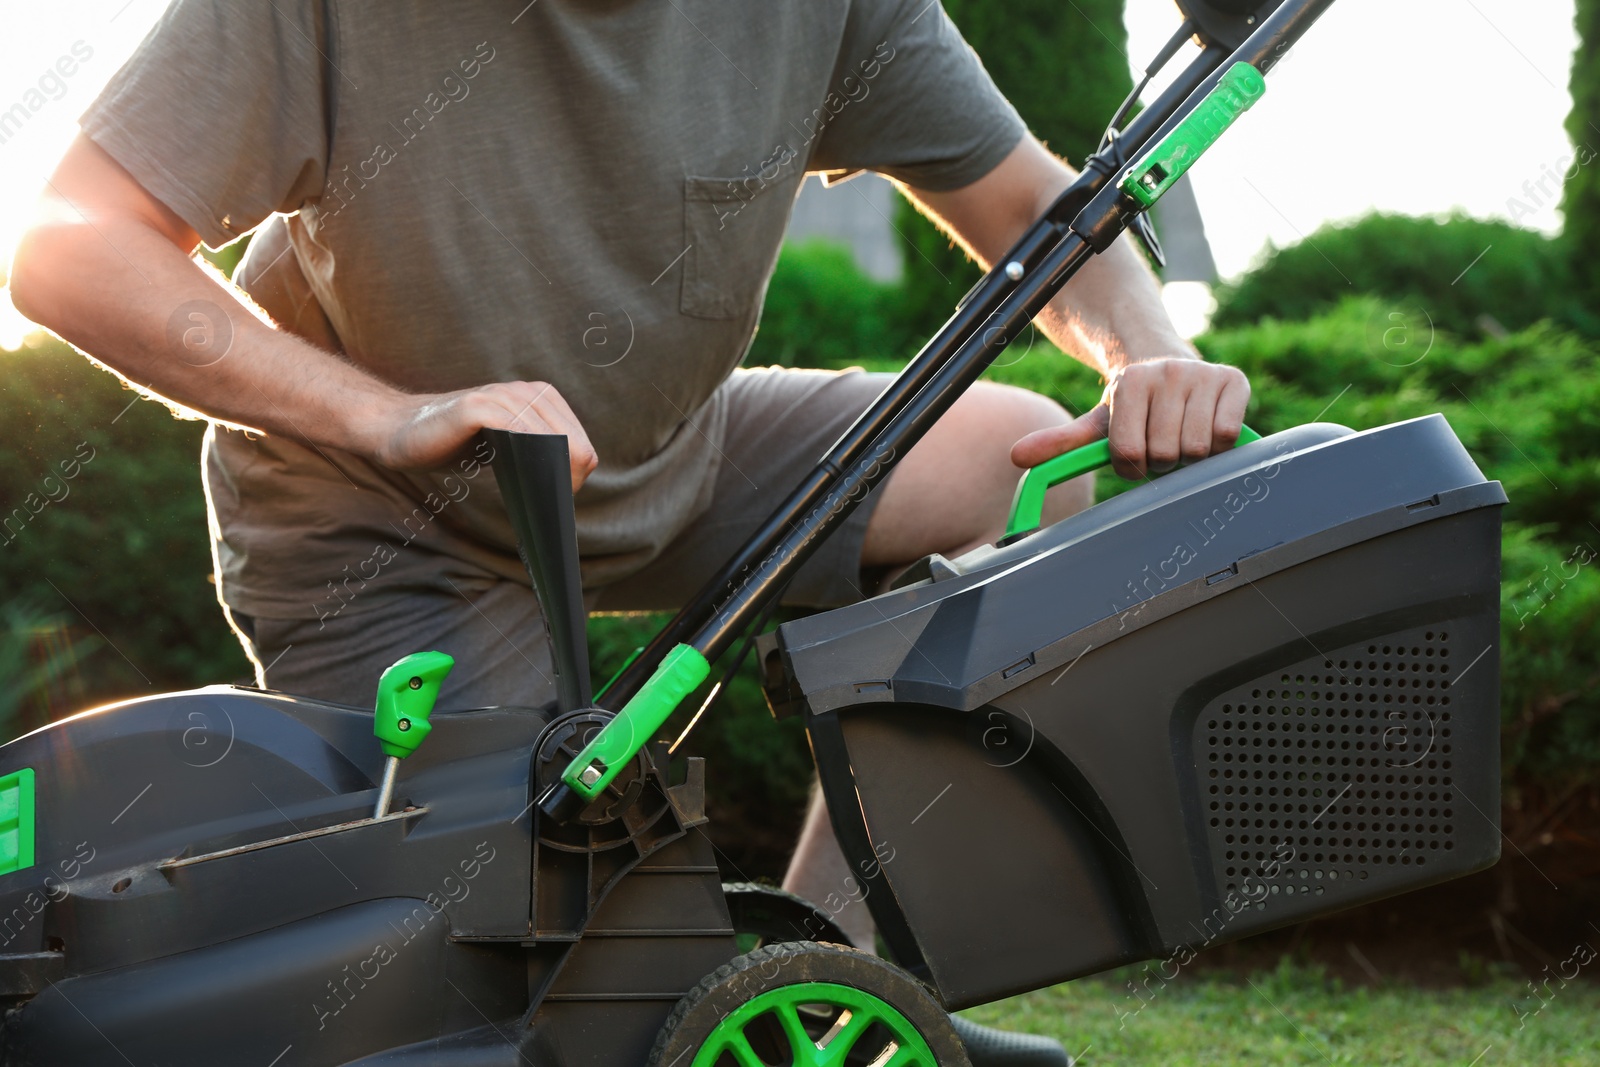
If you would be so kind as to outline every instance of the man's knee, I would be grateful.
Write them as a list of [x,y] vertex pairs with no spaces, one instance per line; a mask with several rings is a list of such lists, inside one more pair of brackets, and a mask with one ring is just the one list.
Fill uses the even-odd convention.
[[1070,422],[1073,416],[1062,404],[1047,396],[1022,387],[1010,386],[1006,388],[1018,398],[1016,402],[1022,408],[1031,430],[1049,428]]
[[1062,425],[1070,421],[1072,416],[1062,405],[1050,398],[1026,388],[997,382],[980,381],[966,394],[988,410],[986,414],[1014,431],[1017,438],[1036,431]]

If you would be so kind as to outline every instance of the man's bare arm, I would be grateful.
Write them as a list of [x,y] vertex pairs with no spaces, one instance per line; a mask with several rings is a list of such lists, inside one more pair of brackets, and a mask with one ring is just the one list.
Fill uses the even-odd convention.
[[[576,488],[598,463],[579,421],[553,387],[537,382],[500,383],[446,394],[409,394],[332,355],[279,330],[252,310],[241,291],[220,282],[190,258],[199,235],[91,141],[80,134],[60,164],[42,197],[40,217],[23,237],[11,273],[12,300],[24,315],[51,329],[137,385],[216,420],[352,452],[394,469],[423,469],[445,465],[483,426],[568,435]],[[226,354],[175,344],[168,323],[190,302],[204,302],[205,314],[226,315],[228,327],[212,324],[212,336],[232,336]]]
[[[1119,474],[1137,477],[1147,469],[1166,470],[1183,459],[1197,459],[1232,445],[1237,438],[1250,392],[1246,377],[1235,368],[1207,363],[1174,330],[1162,304],[1156,281],[1140,255],[1121,239],[1110,250],[1090,261],[1039,317],[1038,323],[1059,347],[1102,374],[1109,384],[1102,405],[1066,426],[1031,435],[1018,442],[1012,458],[1020,466],[1027,466],[1109,434]],[[1075,173],[1028,134],[990,174],[961,189],[935,193],[912,191],[920,207],[962,244],[987,270],[1074,179]]]

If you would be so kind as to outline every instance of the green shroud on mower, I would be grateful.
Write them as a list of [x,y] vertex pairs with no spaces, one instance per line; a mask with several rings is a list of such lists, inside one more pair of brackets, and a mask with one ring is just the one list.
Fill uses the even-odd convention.
[[[430,712],[449,657],[419,651],[383,674],[375,712],[243,687],[220,686],[111,704],[0,746],[0,1061],[25,1067],[255,1064],[267,1067],[867,1067],[970,1067],[947,1011],[1136,960],[1174,955],[1478,870],[1498,856],[1498,483],[1487,482],[1438,415],[1361,433],[1319,423],[1269,436],[1163,477],[1050,528],[1032,530],[1043,484],[1076,468],[1077,452],[1030,473],[1003,542],[954,560],[930,557],[896,591],[780,627],[761,647],[774,710],[803,716],[841,845],[896,962],[838,947],[830,915],[775,894],[754,904],[724,886],[704,826],[704,764],[667,759],[658,723],[763,611],[805,559],[1085,262],[1109,246],[1264,90],[1263,76],[1331,0],[1283,0],[1243,14],[1182,0],[1192,15],[1165,54],[1198,28],[1207,45],[1186,71],[1105,147],[790,498],[601,696],[590,692],[565,437],[487,431],[497,477],[544,612],[559,677],[552,705]],[[769,942],[743,953],[738,933]]]

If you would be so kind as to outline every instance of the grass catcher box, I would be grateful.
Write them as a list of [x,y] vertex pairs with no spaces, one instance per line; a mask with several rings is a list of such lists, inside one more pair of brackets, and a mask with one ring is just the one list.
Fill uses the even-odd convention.
[[1190,951],[1467,874],[1494,863],[1499,851],[1498,617],[1501,485],[1486,480],[1440,415],[1361,432],[1319,423],[1276,434],[1161,477],[1051,527],[950,560],[932,556],[885,596],[783,625],[762,649],[768,690],[776,712],[804,714],[833,818],[881,929],[899,960],[933,983],[949,1008],[965,1007],[1134,961]]

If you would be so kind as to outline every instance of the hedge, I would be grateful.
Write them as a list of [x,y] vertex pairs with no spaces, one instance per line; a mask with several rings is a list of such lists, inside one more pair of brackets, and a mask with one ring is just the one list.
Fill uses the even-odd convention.
[[40,339],[18,353],[0,353],[0,426],[0,597],[14,614],[32,612],[46,622],[13,622],[7,642],[37,642],[65,618],[78,638],[102,641],[80,668],[61,667],[50,710],[72,710],[86,702],[208,682],[249,679],[249,667],[216,604],[198,459],[203,422],[175,420],[163,405],[138,398],[117,379],[60,342]]
[[1600,148],[1600,60],[1595,51],[1600,47],[1600,0],[1576,0],[1575,24],[1580,42],[1573,61],[1569,85],[1573,104],[1565,127],[1574,146],[1574,168],[1566,173],[1562,205],[1564,217],[1563,242],[1575,276],[1575,290],[1588,308],[1600,308],[1600,264],[1593,253],[1600,244],[1600,173],[1595,165]]
[[1298,320],[1323,312],[1351,295],[1376,295],[1395,304],[1401,318],[1385,317],[1371,325],[1380,334],[1398,325],[1443,330],[1466,336],[1522,329],[1546,318],[1587,329],[1591,319],[1573,295],[1566,251],[1552,238],[1499,221],[1473,219],[1462,215],[1419,217],[1374,213],[1352,222],[1324,225],[1303,241],[1281,249],[1269,247],[1253,269],[1217,290],[1216,327],[1242,326],[1267,318]]

